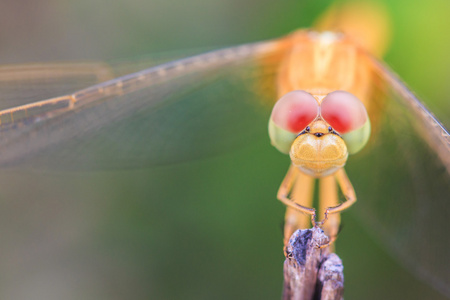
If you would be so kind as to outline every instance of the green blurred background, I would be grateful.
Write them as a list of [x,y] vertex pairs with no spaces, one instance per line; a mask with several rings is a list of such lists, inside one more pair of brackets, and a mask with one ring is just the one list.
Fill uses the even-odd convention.
[[[22,170],[2,170],[0,176],[0,299],[280,299],[282,284],[282,227],[284,208],[274,197],[289,164],[288,159],[280,154],[265,141],[217,157],[165,167],[117,172],[89,172],[63,173]],[[46,0],[0,1],[0,62],[4,64],[45,61],[88,60],[105,60],[187,49],[227,46],[281,36],[297,28],[310,26],[314,20],[333,1],[207,0],[162,0],[68,1]],[[450,2],[443,0],[417,1],[384,1],[392,16],[393,41],[385,59],[440,118],[448,126],[450,122],[450,105],[447,100],[450,89]],[[441,295],[419,281],[390,256],[382,242],[372,238],[375,228],[366,228],[352,210],[343,214],[344,228],[337,242],[337,252],[345,264],[345,299],[445,299]]]

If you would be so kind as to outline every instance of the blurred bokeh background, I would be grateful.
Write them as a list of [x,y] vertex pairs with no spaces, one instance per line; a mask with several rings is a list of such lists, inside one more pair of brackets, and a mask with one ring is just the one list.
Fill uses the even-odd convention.
[[[284,208],[274,197],[288,166],[288,161],[265,141],[216,157],[158,168],[109,172],[76,172],[66,173],[35,170],[1,170],[0,178],[0,299],[280,299],[282,284],[282,227]],[[15,1],[0,0],[0,64],[50,61],[107,60],[166,52],[182,53],[183,49],[201,49],[226,46],[278,37],[300,27],[308,27],[333,1],[209,0],[114,0],[66,0]],[[450,105],[447,99],[450,91],[450,3],[446,0],[413,1],[409,0],[387,1],[385,3],[392,17],[392,41],[385,60],[426,103],[445,124],[450,125]],[[342,215],[344,227],[337,242],[337,252],[343,260],[345,269],[345,299],[445,299],[441,295],[420,281],[392,257],[382,241],[374,238],[374,228],[367,227],[352,209]]]

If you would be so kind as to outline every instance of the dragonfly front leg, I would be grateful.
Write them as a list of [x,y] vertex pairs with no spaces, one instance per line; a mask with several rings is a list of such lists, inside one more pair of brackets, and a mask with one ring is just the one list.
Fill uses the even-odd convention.
[[[326,210],[330,207],[334,207],[339,204],[338,189],[336,179],[334,175],[330,175],[325,177],[319,178],[319,216],[325,215]],[[337,235],[339,230],[340,220],[340,214],[335,214],[333,215],[329,215],[327,222],[323,224],[322,228],[329,237],[333,240]]]
[[277,196],[278,199],[287,206],[284,228],[284,245],[288,244],[290,236],[298,229],[308,228],[310,224],[310,220],[314,218],[315,214],[315,210],[307,206],[311,206],[314,183],[314,178],[311,177],[302,173],[295,167],[292,164],[280,187]]
[[348,208],[356,202],[356,195],[353,187],[344,169],[340,168],[334,175],[346,200],[346,201],[338,205],[326,208],[324,213],[325,217],[320,223],[323,225],[327,220],[329,215],[338,213]]

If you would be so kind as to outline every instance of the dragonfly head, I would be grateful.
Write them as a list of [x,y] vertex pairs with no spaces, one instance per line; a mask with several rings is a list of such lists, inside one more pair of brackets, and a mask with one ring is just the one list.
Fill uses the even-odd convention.
[[306,174],[317,177],[329,175],[345,165],[348,155],[356,153],[362,149],[369,139],[371,129],[370,122],[365,106],[357,97],[348,92],[339,90],[328,93],[320,98],[300,89],[288,93],[282,97],[275,103],[269,122],[269,134],[272,144],[281,152],[290,155],[293,164]]
[[346,144],[340,135],[328,124],[324,120],[320,119],[314,121],[299,134],[292,144],[289,154],[293,164],[306,174],[316,177],[320,177],[330,175],[345,165],[348,156],[348,152]]

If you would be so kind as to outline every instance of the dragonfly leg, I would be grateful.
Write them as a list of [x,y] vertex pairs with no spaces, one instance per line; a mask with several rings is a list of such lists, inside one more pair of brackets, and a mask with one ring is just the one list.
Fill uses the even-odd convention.
[[279,189],[277,198],[287,206],[284,229],[284,245],[286,245],[289,241],[290,236],[294,233],[294,231],[300,228],[308,228],[310,223],[310,219],[315,217],[315,210],[312,208],[306,207],[311,205],[312,201],[312,195],[314,184],[314,178],[311,177],[302,173],[295,167],[291,166]]
[[324,219],[320,223],[322,226],[328,219],[329,215],[338,213],[348,208],[356,202],[356,195],[353,187],[344,169],[340,168],[334,175],[346,199],[346,201],[342,203],[335,206],[325,208]]
[[[327,208],[338,206],[339,202],[336,180],[334,175],[330,175],[319,179],[319,214],[324,215]],[[330,242],[328,245],[332,244],[336,238],[339,230],[340,220],[340,215],[338,214],[328,216],[328,221],[323,224],[322,228],[325,232],[330,238]]]

